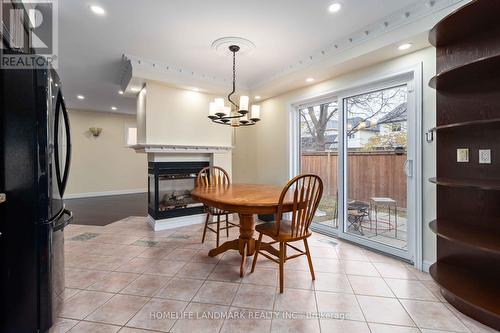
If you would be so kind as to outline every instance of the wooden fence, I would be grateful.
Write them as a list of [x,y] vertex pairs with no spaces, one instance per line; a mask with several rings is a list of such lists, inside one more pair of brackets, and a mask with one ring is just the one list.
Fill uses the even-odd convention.
[[[390,197],[397,201],[398,207],[406,208],[407,186],[406,176],[404,172],[404,163],[406,159],[406,154],[402,155],[397,155],[392,151],[381,151],[379,152],[350,152],[348,155],[348,177],[349,191],[348,195],[349,199],[364,201],[368,202],[371,197]],[[324,183],[324,194],[332,197],[336,197],[338,182],[337,176],[338,164],[338,156],[336,152],[303,152],[301,158],[301,173],[309,172],[320,175]]]

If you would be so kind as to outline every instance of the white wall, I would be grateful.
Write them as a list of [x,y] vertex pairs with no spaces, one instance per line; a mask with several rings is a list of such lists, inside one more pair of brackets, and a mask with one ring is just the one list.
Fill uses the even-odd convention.
[[[67,197],[100,195],[106,193],[147,191],[147,163],[145,155],[136,153],[132,149],[125,147],[125,124],[136,124],[136,116],[129,115],[105,112],[70,110],[69,117],[71,129],[72,149],[71,165],[66,193]],[[89,127],[99,127],[103,129],[101,135],[95,139],[89,132]]]
[[231,146],[231,130],[229,126],[223,126],[213,123],[207,118],[209,102],[213,101],[215,97],[204,93],[174,88],[156,82],[148,81],[145,88],[145,112],[145,122],[138,111],[138,119],[146,127],[140,129],[146,133],[138,135],[148,144],[188,145],[199,146]]
[[[423,131],[430,128],[434,127],[436,110],[435,91],[426,85],[435,72],[435,48],[427,48],[386,62],[375,65],[313,85],[286,93],[261,102],[261,113],[262,121],[250,128],[238,129],[236,133],[236,148],[233,153],[233,177],[236,182],[252,182],[282,185],[288,180],[289,160],[289,104],[298,100],[319,95],[329,92],[349,88],[363,82],[365,77],[384,76],[406,69],[416,64],[423,63]],[[436,257],[435,237],[426,224],[435,217],[435,186],[429,183],[427,179],[435,175],[435,145],[425,143],[423,132],[421,136],[423,142],[423,222],[423,246],[424,250],[423,257],[424,262],[434,262]]]

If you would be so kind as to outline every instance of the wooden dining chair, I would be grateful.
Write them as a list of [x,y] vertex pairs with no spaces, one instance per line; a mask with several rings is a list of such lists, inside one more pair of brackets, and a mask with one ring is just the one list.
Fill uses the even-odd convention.
[[[216,246],[219,247],[220,231],[222,230],[226,230],[226,236],[229,237],[229,229],[233,227],[239,227],[239,225],[229,221],[229,215],[231,212],[219,209],[218,208],[205,205],[205,211],[207,214],[202,239],[202,243],[204,243],[206,235],[206,231],[209,230],[216,234]],[[223,168],[215,166],[205,167],[198,173],[196,181],[196,186],[200,187],[203,186],[229,185],[230,181],[228,173]],[[216,217],[216,221],[209,222],[214,215]],[[210,226],[216,223],[216,229],[214,229]],[[221,221],[221,216],[225,216],[225,221]],[[221,227],[221,222],[225,222],[225,227]]]
[[[279,264],[280,282],[280,293],[283,293],[284,277],[284,265],[286,261],[303,255],[307,256],[310,272],[313,280],[315,280],[314,270],[307,239],[312,234],[309,228],[319,204],[323,191],[323,185],[322,180],[318,176],[311,174],[304,174],[296,177],[289,181],[282,191],[280,198],[275,222],[270,222],[257,225],[256,230],[259,234],[252,266],[251,271],[253,274],[257,261],[258,255],[261,254],[267,258]],[[284,209],[284,201],[289,200],[292,192],[293,202],[291,214],[291,220],[287,220],[283,219]],[[303,240],[305,250],[303,251],[289,243]],[[295,254],[287,256],[287,246],[298,252]],[[262,241],[263,235],[270,237],[273,240],[267,244]],[[279,242],[279,250],[271,246]]]

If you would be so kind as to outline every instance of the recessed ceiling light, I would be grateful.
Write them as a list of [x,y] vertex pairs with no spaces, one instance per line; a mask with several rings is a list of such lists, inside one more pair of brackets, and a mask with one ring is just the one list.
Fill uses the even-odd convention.
[[314,80],[314,78],[310,77],[311,78],[307,78],[306,81],[307,82],[313,82]]
[[260,100],[261,98],[262,97],[258,95],[254,97],[256,100]]
[[79,100],[83,100],[86,98],[82,95],[77,95],[77,97]]
[[139,92],[141,89],[142,88],[136,87],[132,87],[129,89],[133,92]]
[[412,47],[412,44],[410,43],[405,43],[400,45],[399,44],[398,49],[402,51],[407,50]]
[[194,88],[193,86],[192,91],[198,92],[201,90],[199,88],[195,87]]
[[341,10],[342,5],[339,3],[335,3],[331,4],[328,8],[329,12],[332,13],[336,13]]
[[106,12],[102,7],[95,5],[91,5],[90,8],[92,12],[98,15],[102,15],[101,16],[106,14]]
[[111,110],[116,111],[117,109],[117,107],[115,106],[111,106]]
[[118,92],[121,96],[122,94],[123,96],[124,92],[123,90],[119,90]]

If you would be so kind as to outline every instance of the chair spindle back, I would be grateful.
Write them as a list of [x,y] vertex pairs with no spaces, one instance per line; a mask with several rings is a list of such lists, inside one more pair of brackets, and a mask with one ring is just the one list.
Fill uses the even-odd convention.
[[[279,224],[283,217],[283,203],[289,192],[293,190],[293,209],[290,213],[292,214],[291,227],[292,237],[301,237],[307,234],[321,199],[323,191],[323,182],[319,176],[312,174],[304,174],[295,177],[286,184],[280,196],[277,217],[277,223]],[[278,237],[280,230],[279,225],[277,229]]]
[[224,185],[230,185],[230,179],[228,174],[223,168],[216,166],[204,167],[198,174],[196,181],[196,186],[201,187],[201,186]]

